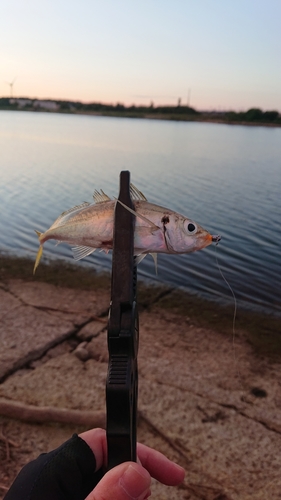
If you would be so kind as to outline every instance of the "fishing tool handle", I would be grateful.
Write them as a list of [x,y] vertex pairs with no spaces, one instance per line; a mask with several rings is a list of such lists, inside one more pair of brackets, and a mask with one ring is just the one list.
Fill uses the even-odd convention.
[[[125,461],[136,461],[137,421],[138,375],[137,359],[139,328],[136,293],[137,283],[137,268],[134,262],[134,228],[135,216],[117,201],[115,209],[114,220],[113,247],[111,289],[111,298],[108,325],[108,342],[109,360],[106,387],[106,425],[108,456],[108,470]],[[120,176],[120,187],[118,200],[128,207],[134,209],[130,194],[130,171],[121,171]]]

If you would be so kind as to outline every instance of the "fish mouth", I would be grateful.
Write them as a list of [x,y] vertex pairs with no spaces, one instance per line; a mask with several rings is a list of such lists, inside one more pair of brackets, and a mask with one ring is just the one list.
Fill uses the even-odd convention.
[[212,235],[212,242],[218,243],[221,239],[221,235]]

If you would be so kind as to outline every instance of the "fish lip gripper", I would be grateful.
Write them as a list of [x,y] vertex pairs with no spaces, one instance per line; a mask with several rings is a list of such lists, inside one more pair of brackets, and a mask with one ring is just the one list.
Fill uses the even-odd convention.
[[[139,335],[139,325],[137,305],[137,267],[134,260],[134,232],[135,216],[120,204],[116,202],[114,217],[113,250],[111,284],[111,298],[108,323],[108,343],[109,359],[106,386],[106,427],[108,454],[108,470],[125,461],[136,461],[137,423],[138,375],[137,359]],[[118,199],[125,205],[134,209],[130,193],[130,171],[121,171],[120,176],[120,187]]]

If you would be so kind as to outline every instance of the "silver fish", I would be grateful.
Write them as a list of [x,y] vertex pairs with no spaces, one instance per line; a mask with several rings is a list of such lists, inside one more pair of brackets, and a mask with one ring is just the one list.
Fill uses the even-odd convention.
[[[220,240],[220,236],[213,236],[194,221],[174,211],[148,202],[145,196],[135,186],[131,185],[130,190],[135,210],[125,207],[135,215],[134,252],[139,263],[148,253],[152,255],[156,263],[156,253],[170,253],[177,254],[194,252]],[[71,249],[75,260],[79,260],[94,252],[98,248],[107,252],[113,247],[114,208],[117,202],[122,203],[118,200],[112,200],[101,190],[100,192],[96,190],[93,196],[95,202],[91,204],[86,202],[62,213],[47,231],[43,233],[36,231],[40,244],[35,263],[34,269],[35,273],[42,255],[44,243],[50,239],[55,239],[59,242],[65,242],[75,246]]]

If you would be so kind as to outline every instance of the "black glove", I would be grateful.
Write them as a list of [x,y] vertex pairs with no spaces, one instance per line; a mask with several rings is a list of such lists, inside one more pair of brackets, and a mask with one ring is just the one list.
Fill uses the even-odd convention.
[[24,466],[4,498],[4,500],[84,500],[97,484],[101,478],[103,474],[102,470],[95,473],[96,465],[95,457],[92,451],[85,441],[76,434],[72,435],[74,436],[56,449],[48,453],[42,454],[35,460]]

